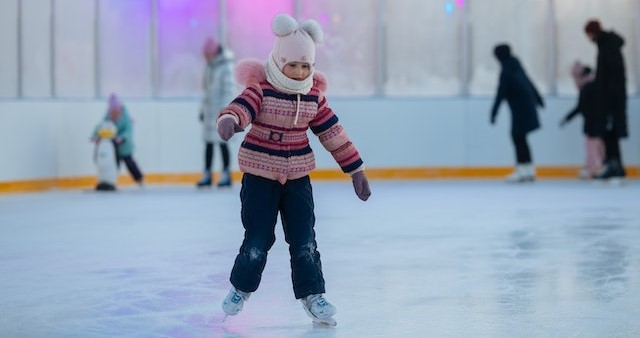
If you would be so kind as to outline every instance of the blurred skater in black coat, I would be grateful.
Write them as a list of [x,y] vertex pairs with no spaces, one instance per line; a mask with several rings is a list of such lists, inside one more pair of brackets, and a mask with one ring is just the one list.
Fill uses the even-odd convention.
[[627,98],[625,64],[621,49],[624,44],[624,39],[614,32],[603,31],[598,20],[590,20],[585,27],[585,32],[591,41],[597,44],[598,50],[595,82],[600,110],[604,117],[604,139],[606,156],[605,170],[596,178],[603,179],[620,180],[626,176],[619,145],[619,139],[628,137],[627,122]]
[[530,80],[518,59],[512,55],[509,45],[505,44],[495,46],[494,53],[501,66],[499,85],[491,113],[491,124],[495,124],[499,106],[502,101],[506,99],[511,111],[511,135],[515,150],[516,158],[516,166],[514,172],[507,177],[507,182],[526,182],[535,180],[535,171],[529,146],[526,138],[528,133],[540,128],[536,106],[543,107],[545,103],[537,90]]

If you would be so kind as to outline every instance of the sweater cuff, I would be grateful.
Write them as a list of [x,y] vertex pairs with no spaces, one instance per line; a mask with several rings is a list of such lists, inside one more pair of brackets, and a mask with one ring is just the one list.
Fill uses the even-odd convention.
[[352,176],[356,173],[362,171],[366,170],[365,169],[365,167],[363,163],[361,166],[360,166],[356,169],[350,172],[347,173],[351,176]]

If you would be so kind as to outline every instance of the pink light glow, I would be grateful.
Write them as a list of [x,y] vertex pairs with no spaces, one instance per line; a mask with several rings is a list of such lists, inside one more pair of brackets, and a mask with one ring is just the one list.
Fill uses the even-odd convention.
[[317,19],[318,21],[322,27],[328,27],[330,19],[329,19],[330,17],[328,12],[323,12]]
[[465,3],[465,1],[463,0],[456,0],[455,2],[457,7],[460,8],[464,7]]
[[237,60],[245,58],[255,58],[266,60],[273,45],[274,39],[274,35],[271,30],[271,22],[274,16],[278,13],[286,13],[292,16],[294,9],[291,0],[272,0],[266,1],[244,0],[228,1],[227,11],[229,20],[228,38],[229,44],[235,55]]

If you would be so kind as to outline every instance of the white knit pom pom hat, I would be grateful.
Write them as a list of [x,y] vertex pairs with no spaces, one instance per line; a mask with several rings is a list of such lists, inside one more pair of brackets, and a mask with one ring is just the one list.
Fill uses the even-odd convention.
[[323,33],[319,24],[314,20],[307,20],[299,24],[294,18],[286,14],[277,14],[272,21],[272,30],[276,36],[275,44],[271,53],[271,57],[281,71],[287,63],[294,62],[307,62],[311,67],[315,67],[315,54],[316,44],[321,43],[323,38]]

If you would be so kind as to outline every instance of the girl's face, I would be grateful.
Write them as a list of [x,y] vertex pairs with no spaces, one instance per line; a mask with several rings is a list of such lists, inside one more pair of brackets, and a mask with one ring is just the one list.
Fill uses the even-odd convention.
[[299,81],[306,79],[311,73],[311,68],[309,64],[304,62],[290,62],[285,65],[283,69],[284,75],[291,79]]

